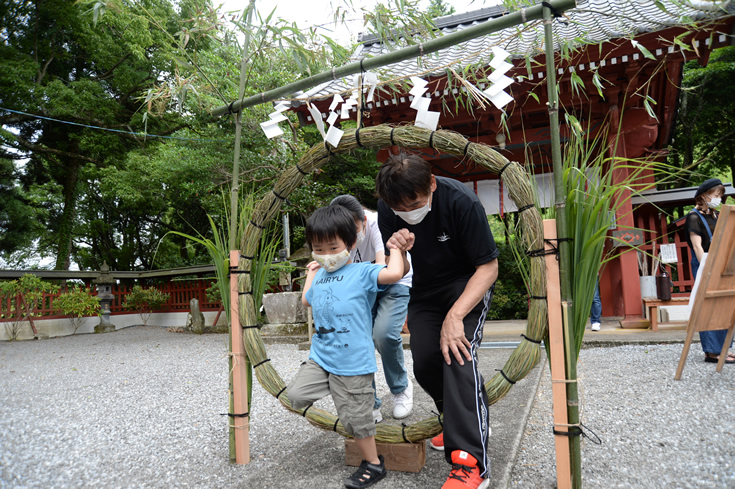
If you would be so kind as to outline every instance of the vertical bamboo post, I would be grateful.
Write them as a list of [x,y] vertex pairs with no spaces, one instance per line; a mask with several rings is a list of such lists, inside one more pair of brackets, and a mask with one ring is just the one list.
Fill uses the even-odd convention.
[[[543,8],[543,19],[545,38],[545,50],[548,104],[554,184],[555,193],[556,223],[558,240],[561,295],[562,304],[568,308],[569,317],[572,317],[573,298],[569,268],[571,264],[571,250],[567,237],[567,226],[563,177],[558,114],[559,105],[556,78],[555,55],[552,26],[552,12],[547,3]],[[576,381],[577,377],[576,368],[577,359],[576,350],[572,347],[574,340],[566,330],[565,340],[567,379],[573,381],[566,384],[568,401],[568,424],[575,425],[579,423],[578,391]],[[570,441],[570,451],[573,487],[577,489],[581,488],[581,457],[579,436],[571,436]]]
[[[235,249],[236,241],[238,218],[239,173],[240,148],[242,127],[242,110],[240,107],[236,114],[235,120],[236,124],[232,182],[230,206],[229,250]],[[244,96],[248,59],[249,57],[250,27],[255,0],[250,0],[245,14],[246,28],[241,66],[239,85],[239,100],[242,100]]]
[[[235,249],[238,229],[239,164],[242,127],[242,108],[238,108],[235,118],[236,127],[235,136],[235,142],[233,158],[233,171],[230,204],[230,220],[228,242],[230,251]],[[250,27],[255,0],[250,0],[245,14],[246,22],[246,28],[241,65],[239,92],[239,100],[243,99],[244,95],[250,35]],[[229,400],[229,407],[231,414],[233,410],[233,360],[231,355],[228,360],[229,372],[228,382],[230,395]],[[231,463],[236,459],[236,451],[235,446],[236,442],[235,431],[230,424],[229,435],[229,454]],[[230,315],[230,325],[239,325],[239,320],[236,324]],[[229,346],[230,353],[234,350],[232,342]],[[237,261],[230,261],[231,266],[236,265]],[[232,279],[229,286],[232,287]]]
[[[234,428],[235,434],[235,462],[239,464],[245,464],[250,462],[249,441],[248,388],[248,382],[246,362],[246,354],[244,350],[242,327],[240,323],[238,303],[238,280],[237,275],[230,275],[231,341],[232,347],[231,356],[233,365],[232,374],[233,411],[230,412],[231,416],[230,426]],[[239,262],[239,251],[233,249],[230,253],[230,264]]]
[[[558,262],[555,255],[551,254],[545,256],[547,284],[547,295],[549,330],[549,346],[552,388],[554,429],[561,432],[568,432],[567,421],[568,417],[567,406],[565,366],[564,335],[562,319],[562,311]],[[558,489],[571,489],[571,468],[568,436],[559,435],[555,436],[557,483]],[[556,239],[556,222],[552,219],[543,221],[545,239],[550,240]],[[545,249],[551,250],[551,243],[545,243]]]

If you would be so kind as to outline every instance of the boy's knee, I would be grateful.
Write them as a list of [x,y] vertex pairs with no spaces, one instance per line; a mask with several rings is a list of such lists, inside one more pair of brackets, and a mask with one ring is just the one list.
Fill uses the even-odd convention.
[[352,402],[346,406],[340,406],[339,413],[344,416],[343,425],[346,431],[356,438],[360,439],[376,435],[375,421],[372,414],[372,409],[374,402],[374,390],[370,387],[351,392]]
[[297,386],[289,386],[286,392],[289,399],[291,403],[292,408],[299,410],[304,408],[311,404],[311,400],[305,396],[305,392]]
[[372,386],[372,374],[355,376],[341,377],[341,382],[332,384],[332,394],[339,417],[346,431],[356,438],[365,438],[376,434],[375,423],[372,413],[375,397],[375,392]]

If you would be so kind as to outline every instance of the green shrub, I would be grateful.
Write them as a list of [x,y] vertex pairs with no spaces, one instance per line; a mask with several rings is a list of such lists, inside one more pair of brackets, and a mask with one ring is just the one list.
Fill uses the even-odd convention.
[[[29,321],[34,311],[42,300],[44,292],[50,293],[58,291],[58,286],[42,280],[38,277],[32,274],[25,274],[20,278],[15,280],[0,283],[0,317],[5,318],[12,318],[12,321],[4,323],[8,334],[11,340],[16,340],[24,321]],[[9,299],[9,310],[4,310],[5,305]]]
[[509,245],[502,240],[498,240],[496,244],[500,254],[498,258],[499,270],[498,278],[495,285],[492,303],[487,315],[487,320],[526,319],[528,314],[528,294],[517,262]]
[[135,285],[130,293],[125,296],[124,307],[129,310],[136,310],[141,318],[145,327],[153,311],[162,307],[169,300],[169,294],[164,293],[155,288],[144,289],[141,285]]
[[54,301],[54,306],[63,314],[68,316],[73,327],[75,334],[86,316],[100,316],[99,298],[92,295],[91,290],[83,287],[76,287],[62,294]]

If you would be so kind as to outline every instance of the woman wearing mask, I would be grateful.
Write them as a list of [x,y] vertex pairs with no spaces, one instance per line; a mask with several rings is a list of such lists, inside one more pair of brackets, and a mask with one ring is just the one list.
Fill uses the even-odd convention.
[[[708,252],[717,221],[718,214],[716,210],[721,204],[726,189],[718,178],[711,178],[702,183],[698,188],[695,194],[695,208],[687,215],[685,227],[687,240],[691,253],[691,264],[692,274],[695,279],[703,256]],[[718,330],[714,331],[700,331],[701,344],[705,355],[705,362],[716,363],[726,338],[727,330]],[[735,355],[729,353],[725,363],[735,363]]]

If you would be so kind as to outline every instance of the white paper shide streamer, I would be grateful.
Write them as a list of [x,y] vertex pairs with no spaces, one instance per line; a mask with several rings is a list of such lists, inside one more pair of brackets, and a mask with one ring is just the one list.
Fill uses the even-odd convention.
[[488,78],[492,85],[482,92],[488,100],[490,100],[500,111],[514,99],[504,90],[512,84],[514,80],[505,74],[514,66],[506,60],[511,54],[498,46],[492,48],[494,57],[490,63],[490,65],[494,70]]
[[283,134],[283,130],[279,127],[279,123],[287,120],[286,116],[282,113],[289,108],[289,104],[281,102],[274,108],[274,112],[269,115],[269,120],[261,123],[260,125],[268,139],[274,138]]
[[414,97],[410,106],[417,111],[415,122],[416,126],[425,128],[433,131],[437,129],[440,113],[441,112],[429,111],[431,100],[430,96],[425,98],[424,95],[427,91],[428,82],[420,77],[414,76],[409,79],[413,82],[413,86],[409,93]]

